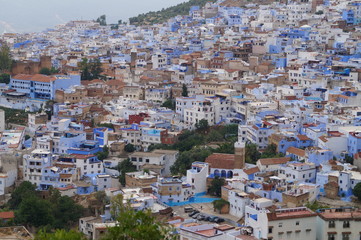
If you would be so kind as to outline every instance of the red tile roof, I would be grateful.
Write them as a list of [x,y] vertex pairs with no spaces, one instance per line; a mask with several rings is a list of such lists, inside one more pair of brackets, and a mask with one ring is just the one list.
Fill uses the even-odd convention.
[[305,156],[305,150],[300,149],[295,147],[290,147],[285,151],[287,152],[291,154],[292,154],[303,157]]
[[205,162],[209,164],[211,168],[228,169],[234,169],[234,154],[227,154],[217,153],[213,153],[213,154],[206,158]]
[[304,218],[315,217],[318,215],[317,214],[306,208],[291,208],[293,209],[276,210],[275,212],[267,213],[268,220],[270,221],[274,221],[287,219]]
[[31,75],[23,74],[17,74],[17,75],[13,77],[13,79],[22,80],[34,81],[41,82],[45,82],[49,83],[55,81],[57,78],[53,76],[49,76],[40,74]]
[[263,165],[272,165],[283,164],[288,162],[292,159],[289,157],[283,157],[279,158],[269,158],[259,159],[258,161]]
[[310,138],[309,138],[305,135],[297,135],[298,139],[302,141],[310,140]]
[[248,175],[253,174],[260,171],[258,167],[253,167],[255,168],[250,168],[243,171]]
[[14,212],[13,211],[10,211],[6,212],[0,212],[0,219],[11,219],[15,217],[14,214]]

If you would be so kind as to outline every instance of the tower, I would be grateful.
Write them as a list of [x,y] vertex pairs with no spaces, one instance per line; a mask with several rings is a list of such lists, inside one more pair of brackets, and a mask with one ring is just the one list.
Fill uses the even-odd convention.
[[134,68],[136,64],[137,56],[137,50],[135,46],[133,46],[131,50],[131,67]]
[[0,132],[3,132],[4,131],[6,126],[5,125],[5,112],[4,110],[0,110]]
[[235,150],[234,165],[234,169],[243,169],[245,166],[245,143],[243,142],[237,142],[234,144]]

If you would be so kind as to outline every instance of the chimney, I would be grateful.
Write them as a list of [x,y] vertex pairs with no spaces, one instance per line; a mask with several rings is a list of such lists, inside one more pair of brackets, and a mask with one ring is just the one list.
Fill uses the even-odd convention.
[[241,142],[237,142],[234,144],[235,150],[234,165],[234,169],[243,169],[245,166],[245,143]]

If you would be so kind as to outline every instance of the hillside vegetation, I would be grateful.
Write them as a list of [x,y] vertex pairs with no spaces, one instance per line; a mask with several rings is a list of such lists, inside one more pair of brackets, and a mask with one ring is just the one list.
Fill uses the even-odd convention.
[[166,21],[169,19],[178,15],[188,15],[189,11],[192,6],[198,6],[202,7],[208,2],[215,2],[215,0],[192,0],[167,8],[155,12],[153,11],[130,18],[129,19],[130,24],[137,25],[149,25],[157,23],[161,23]]

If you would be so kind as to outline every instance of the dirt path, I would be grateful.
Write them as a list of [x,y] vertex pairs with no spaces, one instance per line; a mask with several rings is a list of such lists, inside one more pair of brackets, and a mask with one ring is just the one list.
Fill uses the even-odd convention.
[[348,202],[340,200],[331,199],[323,197],[319,197],[321,198],[317,201],[323,204],[329,205],[331,207],[347,207],[351,206],[353,207],[357,207],[361,208],[361,202],[354,202],[352,201]]

